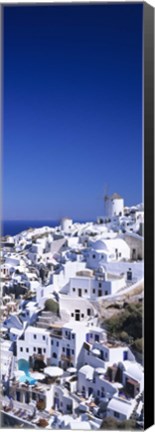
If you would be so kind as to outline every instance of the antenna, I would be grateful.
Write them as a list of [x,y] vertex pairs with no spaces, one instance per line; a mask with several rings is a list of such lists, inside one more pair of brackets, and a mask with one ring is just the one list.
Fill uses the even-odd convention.
[[104,187],[104,196],[103,194],[104,202],[107,198],[108,196],[108,184],[105,184]]

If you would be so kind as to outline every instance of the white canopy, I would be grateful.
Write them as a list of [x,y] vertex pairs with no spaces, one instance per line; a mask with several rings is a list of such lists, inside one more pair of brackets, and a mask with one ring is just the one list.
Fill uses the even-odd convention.
[[60,368],[55,366],[47,366],[49,367],[45,367],[44,372],[45,374],[50,376],[51,377],[58,377],[63,375],[63,369]]
[[73,367],[69,367],[67,370],[67,372],[72,373],[70,374],[75,373],[76,373],[77,369]]
[[25,375],[25,372],[21,370],[18,370],[14,372],[14,374],[16,378],[17,379],[21,378],[20,377]]
[[45,377],[46,376],[42,373],[35,371],[37,372],[31,372],[31,377],[37,380],[43,380]]

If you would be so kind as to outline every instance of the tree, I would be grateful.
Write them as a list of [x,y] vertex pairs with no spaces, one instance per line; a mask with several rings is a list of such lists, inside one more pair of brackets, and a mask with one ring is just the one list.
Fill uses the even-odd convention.
[[116,430],[118,428],[118,424],[119,422],[112,417],[106,417],[103,421],[101,425],[101,428],[99,429],[106,430]]
[[52,299],[48,299],[47,301],[46,299],[45,306],[45,310],[50,311],[58,315],[59,311],[59,304],[55,301]]

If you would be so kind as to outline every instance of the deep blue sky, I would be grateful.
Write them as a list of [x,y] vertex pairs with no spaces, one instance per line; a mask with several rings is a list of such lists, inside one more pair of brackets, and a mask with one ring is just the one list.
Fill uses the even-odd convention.
[[4,8],[4,73],[3,188],[3,219],[56,219],[66,215],[79,219],[92,218],[103,214],[103,192],[107,184],[109,193],[117,192],[124,196],[126,205],[135,204],[142,201],[142,27],[142,4],[137,4],[103,5],[90,6],[16,6]]

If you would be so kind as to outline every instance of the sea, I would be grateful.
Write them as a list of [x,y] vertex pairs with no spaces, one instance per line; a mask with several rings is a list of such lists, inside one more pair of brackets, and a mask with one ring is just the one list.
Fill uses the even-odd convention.
[[21,232],[30,228],[39,228],[45,226],[51,227],[55,227],[60,225],[60,221],[40,220],[42,221],[30,220],[26,221],[22,220],[14,220],[12,221],[8,220],[6,221],[2,221],[2,229],[1,227],[2,235],[4,236],[8,235],[13,236],[18,234]]
[[[15,220],[11,221],[6,220],[2,221],[2,226],[1,228],[2,236],[4,236],[8,235],[13,236],[18,234],[21,232],[30,228],[39,228],[45,226],[51,227],[55,227],[60,225],[60,220],[52,220],[54,221],[46,220],[40,220],[42,221],[36,220],[30,220],[26,221],[22,220]],[[76,220],[76,222],[83,223],[88,222],[88,220]]]

